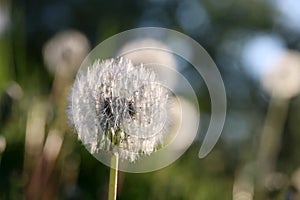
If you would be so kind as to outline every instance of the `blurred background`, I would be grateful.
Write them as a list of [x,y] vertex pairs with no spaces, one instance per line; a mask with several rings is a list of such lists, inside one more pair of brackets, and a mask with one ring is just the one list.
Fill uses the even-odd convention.
[[[203,159],[197,157],[203,136],[199,131],[199,137],[183,156],[171,165],[155,172],[141,174],[119,173],[118,199],[229,199],[240,200],[263,199],[300,199],[300,109],[299,87],[300,75],[300,2],[296,0],[202,0],[132,0],[124,1],[82,0],[24,1],[0,0],[0,199],[107,199],[109,168],[95,159],[77,139],[73,129],[69,127],[66,115],[66,100],[78,66],[89,51],[102,41],[115,34],[133,28],[151,26],[170,28],[186,34],[194,39],[204,47],[216,63],[222,75],[227,93],[228,107],[226,122],[221,138],[211,153]],[[210,116],[210,98],[205,86],[199,88],[197,96],[199,100],[204,133]],[[192,76],[192,71],[185,70],[185,76]]]

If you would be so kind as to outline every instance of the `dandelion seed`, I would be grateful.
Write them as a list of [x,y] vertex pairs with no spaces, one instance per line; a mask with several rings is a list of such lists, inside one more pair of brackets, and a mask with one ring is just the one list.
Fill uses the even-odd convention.
[[155,150],[157,146],[162,144],[163,138],[167,131],[166,125],[168,101],[169,97],[168,92],[159,82],[154,72],[142,65],[136,66],[129,60],[121,57],[117,59],[101,60],[97,60],[85,70],[80,70],[73,86],[72,91],[69,116],[77,131],[78,137],[87,148],[93,153],[97,153],[101,150],[109,152],[119,156],[120,159],[126,159],[132,162],[136,160],[142,155],[149,155]]

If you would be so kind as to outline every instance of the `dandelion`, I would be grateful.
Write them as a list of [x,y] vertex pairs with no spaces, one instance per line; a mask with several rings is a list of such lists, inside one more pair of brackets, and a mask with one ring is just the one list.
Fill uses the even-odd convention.
[[66,78],[71,77],[75,74],[78,69],[78,67],[87,54],[90,48],[89,42],[85,35],[78,31],[74,30],[67,30],[57,34],[47,42],[43,48],[43,55],[44,61],[49,72],[53,74],[57,73],[61,76]]
[[129,60],[121,57],[117,59],[102,60],[104,61],[97,60],[85,70],[80,70],[72,88],[71,105],[69,116],[78,133],[78,137],[92,154],[103,151],[112,153],[108,199],[116,199],[117,178],[118,160],[128,160],[132,162],[136,161],[141,155],[149,155],[157,149],[162,143],[166,130],[166,112],[164,112],[168,104],[168,91],[159,83],[155,73],[142,65],[136,66]]
[[263,74],[261,81],[263,87],[268,93],[272,95],[276,98],[283,99],[289,99],[299,94],[300,90],[300,53],[298,52],[289,50],[281,54],[278,59],[278,62]]
[[154,66],[160,71],[157,74],[158,78],[160,78],[167,82],[169,87],[175,88],[175,87],[178,82],[177,77],[173,74],[171,74],[172,70],[178,70],[178,66],[176,60],[176,58],[169,47],[161,41],[153,38],[142,38],[138,39],[131,40],[125,43],[121,48],[118,54],[129,59],[135,64],[143,63],[145,65],[150,66]]
[[166,120],[167,113],[165,111],[168,104],[169,95],[167,91],[159,82],[154,71],[141,65],[137,66],[132,64],[130,60],[121,57],[117,59],[97,60],[85,70],[80,70],[73,86],[72,91],[69,116],[77,131],[78,137],[91,153],[98,153],[101,151],[111,152],[113,155],[117,155],[121,161],[125,159],[133,162],[143,155],[149,155],[156,150],[159,146],[163,144],[163,138],[167,131]]
[[65,92],[71,83],[81,63],[88,53],[90,49],[90,45],[87,37],[82,33],[76,30],[64,30],[66,31],[59,32],[48,41],[45,44],[43,48],[43,57],[45,65],[50,73],[54,75],[52,86],[51,97],[55,103],[64,102],[60,100],[65,98]]
[[[259,172],[258,186],[262,191],[265,196],[268,192],[278,190],[278,188],[282,187],[282,182],[280,177],[276,171],[276,167],[278,158],[278,152],[280,152],[281,146],[281,140],[289,108],[290,100],[299,94],[300,90],[300,55],[298,51],[287,50],[278,56],[278,61],[266,71],[261,78],[261,83],[263,87],[271,96],[264,126],[262,131],[258,153],[258,174]],[[278,186],[273,184],[275,179],[277,179]]]

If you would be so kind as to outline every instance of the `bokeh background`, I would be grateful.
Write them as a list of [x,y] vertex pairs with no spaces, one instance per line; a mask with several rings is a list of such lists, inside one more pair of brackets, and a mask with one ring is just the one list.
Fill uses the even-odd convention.
[[[155,172],[141,174],[119,173],[118,199],[230,199],[239,200],[262,199],[299,199],[300,183],[300,99],[298,95],[300,75],[300,22],[300,2],[296,0],[202,0],[130,0],[126,1],[80,0],[55,0],[51,1],[15,0],[0,0],[0,199],[107,199],[109,169],[93,157],[77,139],[73,129],[69,127],[67,118],[65,114],[68,89],[73,80],[76,69],[90,49],[109,37],[122,31],[139,27],[152,26],[170,28],[186,34],[200,43],[212,57],[221,72],[227,92],[228,108],[225,126],[220,140],[210,154],[202,160],[197,156],[210,114],[210,102],[209,95],[204,86],[200,86],[197,95],[200,103],[202,128],[198,138],[185,154],[170,166]],[[184,70],[186,77],[194,73]]]

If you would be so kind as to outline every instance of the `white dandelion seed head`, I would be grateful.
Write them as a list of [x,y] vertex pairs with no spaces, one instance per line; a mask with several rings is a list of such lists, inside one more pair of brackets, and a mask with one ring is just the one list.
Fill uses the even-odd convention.
[[300,90],[300,53],[292,50],[284,52],[278,56],[278,62],[265,71],[261,78],[261,82],[263,87],[266,91],[272,95],[277,98],[288,99],[299,94]]
[[172,49],[161,41],[150,37],[148,38],[141,38],[133,40],[130,40],[123,45],[117,54],[129,59],[135,64],[139,64],[142,63],[146,66],[152,67],[154,65],[159,71],[156,76],[161,80],[165,80],[170,87],[174,88],[178,82],[175,77],[170,74],[170,70],[166,68],[169,68],[174,70],[178,70],[178,65],[175,56],[171,53]]
[[160,84],[154,72],[142,65],[136,66],[129,60],[121,57],[117,59],[97,60],[85,70],[80,70],[72,88],[71,105],[69,116],[77,131],[78,137],[82,142],[92,153],[96,153],[101,150],[118,154],[121,159],[125,159],[131,161],[135,161],[142,155],[149,155],[161,145],[167,128],[168,115],[167,110],[169,98],[168,90]]
[[67,30],[57,34],[46,43],[43,49],[43,53],[44,61],[49,71],[54,74],[57,73],[62,76],[66,77],[67,76],[74,75],[77,71],[81,63],[88,53],[90,49],[90,45],[88,40],[85,35],[78,31],[72,30]]
[[147,38],[145,39],[138,39],[131,41],[127,42],[121,49],[119,53],[121,55],[131,60],[135,63],[158,63],[162,65],[168,66],[173,68],[176,69],[177,65],[175,58],[172,54],[168,53],[166,53],[166,50],[171,51],[171,49],[166,45],[160,41],[152,38]]

